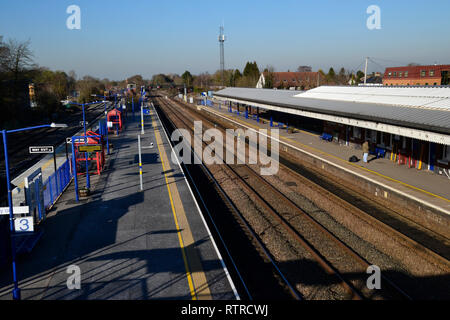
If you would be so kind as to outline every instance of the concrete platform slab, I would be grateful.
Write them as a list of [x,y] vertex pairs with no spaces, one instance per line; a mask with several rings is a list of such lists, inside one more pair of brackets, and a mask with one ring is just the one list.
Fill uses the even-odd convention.
[[[137,136],[140,132],[138,117],[133,122],[131,114],[122,134],[113,140],[115,150],[107,161],[106,168],[101,176],[93,176],[91,182],[93,194],[89,199],[76,202],[73,182],[57,203],[42,226],[45,232],[39,244],[30,255],[24,256],[17,263],[18,277],[23,299],[207,299],[238,299],[236,291],[210,234],[200,215],[200,211],[180,167],[168,161],[171,147],[153,110],[152,116],[146,118],[145,133],[142,139],[144,147],[154,143],[154,148],[143,149],[143,191],[139,192],[139,177]],[[11,269],[7,268],[0,273],[0,299],[11,299]],[[69,266],[78,266],[81,272],[81,289],[68,290],[67,282],[72,273],[68,273]]]

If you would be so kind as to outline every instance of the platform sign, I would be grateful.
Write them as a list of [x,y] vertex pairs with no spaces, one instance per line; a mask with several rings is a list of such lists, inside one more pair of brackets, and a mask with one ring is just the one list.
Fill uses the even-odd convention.
[[[29,206],[16,206],[18,207],[13,207],[13,214],[28,214],[29,212]],[[9,207],[0,207],[0,215],[9,215]]]
[[143,109],[143,113],[146,115],[150,115],[150,110],[148,109]]
[[31,146],[33,147],[29,147],[29,153],[32,154],[46,154],[53,153],[54,151],[54,147],[52,146]]
[[86,143],[86,141],[87,139],[82,137],[80,138],[78,138],[73,141],[76,143]]
[[27,217],[25,217],[15,218],[14,221],[15,232],[17,233],[28,232],[34,232],[34,218],[31,216]]
[[81,152],[101,152],[102,150],[102,145],[98,144],[89,144],[87,145],[79,145],[78,147],[78,151]]

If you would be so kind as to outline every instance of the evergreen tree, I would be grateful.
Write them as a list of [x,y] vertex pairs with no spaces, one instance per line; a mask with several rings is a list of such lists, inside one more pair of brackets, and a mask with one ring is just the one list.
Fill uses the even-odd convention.
[[189,71],[185,71],[182,75],[183,83],[188,87],[192,85],[193,81],[193,77],[191,73]]
[[334,80],[336,75],[334,70],[331,66],[327,75],[328,80],[332,81]]

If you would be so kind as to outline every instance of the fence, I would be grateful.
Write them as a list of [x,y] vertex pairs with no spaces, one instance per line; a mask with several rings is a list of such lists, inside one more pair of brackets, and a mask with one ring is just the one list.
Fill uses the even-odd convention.
[[59,167],[56,172],[51,175],[44,183],[44,207],[47,209],[51,207],[62,193],[70,182],[73,176],[71,169],[69,159],[65,163]]

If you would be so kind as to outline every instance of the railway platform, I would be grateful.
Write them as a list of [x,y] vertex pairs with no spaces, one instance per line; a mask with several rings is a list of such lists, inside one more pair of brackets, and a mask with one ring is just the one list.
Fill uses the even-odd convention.
[[[91,195],[76,202],[73,182],[52,209],[43,224],[45,232],[39,244],[29,255],[21,257],[17,262],[18,276],[22,299],[63,299],[106,299],[229,300],[240,299],[189,186],[179,165],[170,161],[171,146],[153,109],[151,115],[145,117],[145,134],[141,137],[142,147],[143,191],[140,190],[138,147],[137,135],[141,133],[139,115],[134,122],[130,114],[123,131],[119,136],[111,139],[114,147],[101,176],[91,176]],[[8,264],[0,273],[0,299],[11,299],[12,281],[11,271]],[[79,182],[82,188],[84,179],[80,177]]]
[[[364,192],[368,192],[381,200],[387,205],[394,204],[400,204],[407,208],[405,215],[417,222],[433,229],[437,229],[442,234],[448,236],[448,227],[450,223],[450,181],[445,177],[395,164],[386,158],[377,158],[370,154],[368,164],[361,161],[354,163],[348,161],[349,157],[355,155],[362,160],[362,151],[320,139],[320,135],[296,129],[294,133],[289,133],[287,129],[280,129],[280,147],[305,158],[315,166],[341,177],[345,176],[361,187]],[[261,119],[259,123],[251,116],[246,120],[244,112],[238,115],[234,112],[230,113],[226,107],[219,108],[218,103],[213,106],[198,106],[199,108],[212,114],[217,117],[227,119],[241,126],[254,129],[270,129],[270,122],[266,119]],[[274,123],[274,128],[279,124]]]

